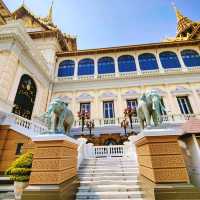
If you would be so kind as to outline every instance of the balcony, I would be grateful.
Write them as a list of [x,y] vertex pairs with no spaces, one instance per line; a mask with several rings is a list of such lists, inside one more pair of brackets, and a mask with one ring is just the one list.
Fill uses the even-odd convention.
[[[47,131],[47,127],[43,124],[41,122],[31,121],[12,113],[7,113],[0,111],[0,124],[3,125],[9,125],[11,129],[12,129],[25,135],[29,137],[40,134],[46,131]],[[94,119],[95,127],[93,131],[92,130],[92,134],[98,135],[106,133],[117,133],[124,134],[124,131],[122,127],[121,129],[121,121],[124,119],[119,117],[118,118],[96,119]],[[174,114],[170,115],[164,115],[163,118],[163,123],[162,127],[178,127],[192,117],[200,118],[200,114],[190,114],[186,115],[180,114]],[[84,134],[89,134],[89,130],[85,127],[83,132],[81,132],[81,121],[79,120],[75,120],[74,123],[71,133],[72,136]],[[138,118],[137,117],[133,117],[133,129],[129,128],[126,130],[129,132],[136,132],[136,133],[140,131]]]

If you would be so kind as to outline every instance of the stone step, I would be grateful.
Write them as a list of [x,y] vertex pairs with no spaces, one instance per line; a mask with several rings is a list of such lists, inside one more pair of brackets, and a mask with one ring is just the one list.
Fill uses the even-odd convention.
[[138,180],[98,180],[94,181],[80,181],[80,186],[88,186],[92,187],[90,186],[103,185],[125,185],[130,186],[130,185],[134,186],[139,184],[141,182]]
[[88,168],[97,168],[98,169],[103,167],[104,168],[114,168],[112,169],[121,168],[123,169],[126,168],[124,169],[129,168],[138,168],[138,166],[134,165],[80,165],[79,169]]
[[88,163],[137,163],[137,161],[135,160],[113,160],[103,159],[105,160],[101,159],[99,160],[83,160],[83,162]]
[[134,172],[120,172],[122,171],[118,172],[102,172],[104,173],[100,172],[102,173],[98,172],[94,172],[93,171],[89,172],[83,172],[79,173],[81,172],[78,173],[79,177],[91,177],[106,176],[135,176],[139,175],[139,172],[138,171]]
[[[116,200],[147,200],[143,198],[122,198],[124,199],[121,198]],[[109,199],[105,198],[107,199],[103,198],[94,198],[96,197],[92,198],[92,197],[89,199],[94,200],[111,200]],[[85,200],[85,198],[79,198],[81,197],[77,198],[75,199],[77,200]]]
[[104,171],[106,169],[116,170],[117,169],[125,170],[132,169],[138,169],[138,166],[109,166],[106,165],[102,166],[81,166],[79,167],[80,171],[82,169],[102,169],[103,167]]
[[129,185],[131,186],[123,185],[98,185],[94,186],[83,186],[79,187],[79,191],[82,192],[103,192],[110,191],[115,192],[113,191],[117,192],[121,192],[134,191],[141,191],[141,189],[139,185],[133,185],[135,186]]
[[118,163],[127,164],[137,164],[137,162],[135,161],[85,161],[85,160],[81,163],[86,164],[117,164],[115,163],[120,164]]
[[3,192],[5,193],[0,192],[0,199],[3,200],[15,200],[14,193],[15,192]]
[[10,179],[8,176],[0,176],[0,185],[12,184],[15,182],[11,180]]
[[131,198],[142,198],[144,196],[143,192],[139,191],[131,191],[129,192],[78,192],[76,195],[77,198],[88,199],[98,198],[100,199],[104,198],[105,199],[114,199]]
[[114,169],[104,169],[106,168],[100,169],[90,169],[84,168],[86,169],[81,169],[80,168],[79,173],[113,173],[111,172],[116,173],[120,173],[124,172],[129,173],[135,173],[139,172],[138,168],[121,169],[120,168]]
[[14,185],[6,184],[0,184],[0,193],[5,192],[13,192],[14,190]]
[[115,181],[115,180],[119,181],[134,180],[138,180],[138,176],[99,176],[97,177],[80,177],[80,181],[95,181],[106,180]]

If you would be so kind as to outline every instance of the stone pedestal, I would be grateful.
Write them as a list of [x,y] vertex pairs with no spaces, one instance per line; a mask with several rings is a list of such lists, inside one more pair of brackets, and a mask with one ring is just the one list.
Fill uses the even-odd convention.
[[156,183],[168,183],[166,182],[186,183],[189,181],[187,172],[186,167],[182,153],[178,143],[178,138],[180,134],[176,129],[146,129],[141,132],[135,139],[135,141],[137,152],[140,171],[141,175],[145,176],[147,178]]
[[33,159],[32,170],[30,178],[29,185],[26,189],[23,195],[23,200],[32,199],[36,200],[45,199],[54,199],[59,200],[70,199],[74,199],[78,182],[77,181],[77,153],[78,144],[75,140],[64,135],[45,135],[33,138],[35,145],[35,151]]
[[200,190],[191,184],[189,178],[183,154],[179,145],[178,139],[182,134],[180,130],[174,129],[146,129],[141,132],[134,140],[136,147],[139,166],[141,177],[141,181],[142,187],[145,193],[146,199],[151,200],[164,200],[169,199],[173,200],[188,199],[200,199]]

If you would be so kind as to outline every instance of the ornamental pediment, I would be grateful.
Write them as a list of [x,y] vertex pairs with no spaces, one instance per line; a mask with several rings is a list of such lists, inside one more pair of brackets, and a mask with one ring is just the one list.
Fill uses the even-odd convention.
[[185,87],[181,86],[179,87],[178,87],[174,90],[173,90],[170,92],[174,95],[187,95],[192,93],[193,92],[189,89]]
[[59,97],[63,102],[68,103],[72,101],[72,98],[71,98],[67,96],[63,96]]
[[159,88],[154,88],[152,89],[151,88],[151,92],[153,89],[153,91],[157,92],[160,96],[163,96],[167,94],[165,91]]
[[95,98],[94,97],[87,93],[82,93],[81,95],[76,98],[76,100],[80,102],[83,101],[91,101]]
[[101,100],[102,99],[106,99],[105,100],[109,99],[109,100],[118,98],[117,97],[117,95],[111,92],[105,92],[103,93],[99,96]]
[[138,97],[142,94],[139,92],[134,90],[130,90],[128,91],[121,96],[124,98],[131,98]]

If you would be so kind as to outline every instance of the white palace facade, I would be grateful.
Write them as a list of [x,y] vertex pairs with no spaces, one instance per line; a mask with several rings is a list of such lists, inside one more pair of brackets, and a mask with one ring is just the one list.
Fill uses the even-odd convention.
[[[4,3],[0,0],[0,103],[1,119],[7,118],[13,123],[25,131],[30,132],[30,125],[36,127],[35,132],[45,129],[45,126],[39,124],[38,117],[47,110],[48,105],[52,98],[60,96],[72,111],[75,117],[75,122],[71,133],[75,136],[88,135],[87,129],[81,132],[79,119],[77,114],[81,109],[90,112],[90,118],[94,120],[95,124],[94,135],[106,135],[119,134],[123,134],[123,129],[119,126],[124,116],[124,109],[128,107],[135,107],[139,96],[143,93],[152,89],[157,91],[163,97],[163,103],[166,108],[167,112],[163,114],[164,123],[171,122],[175,124],[180,124],[186,120],[191,116],[198,116],[200,113],[200,23],[193,21],[182,15],[180,11],[176,9],[177,25],[177,35],[173,38],[169,38],[162,42],[146,44],[81,50],[77,49],[76,38],[66,34],[62,33],[52,20],[52,6],[50,9],[47,17],[38,17],[31,12],[24,4],[15,11],[11,13]],[[134,127],[129,132],[138,132],[138,121],[136,115],[133,119]]]

